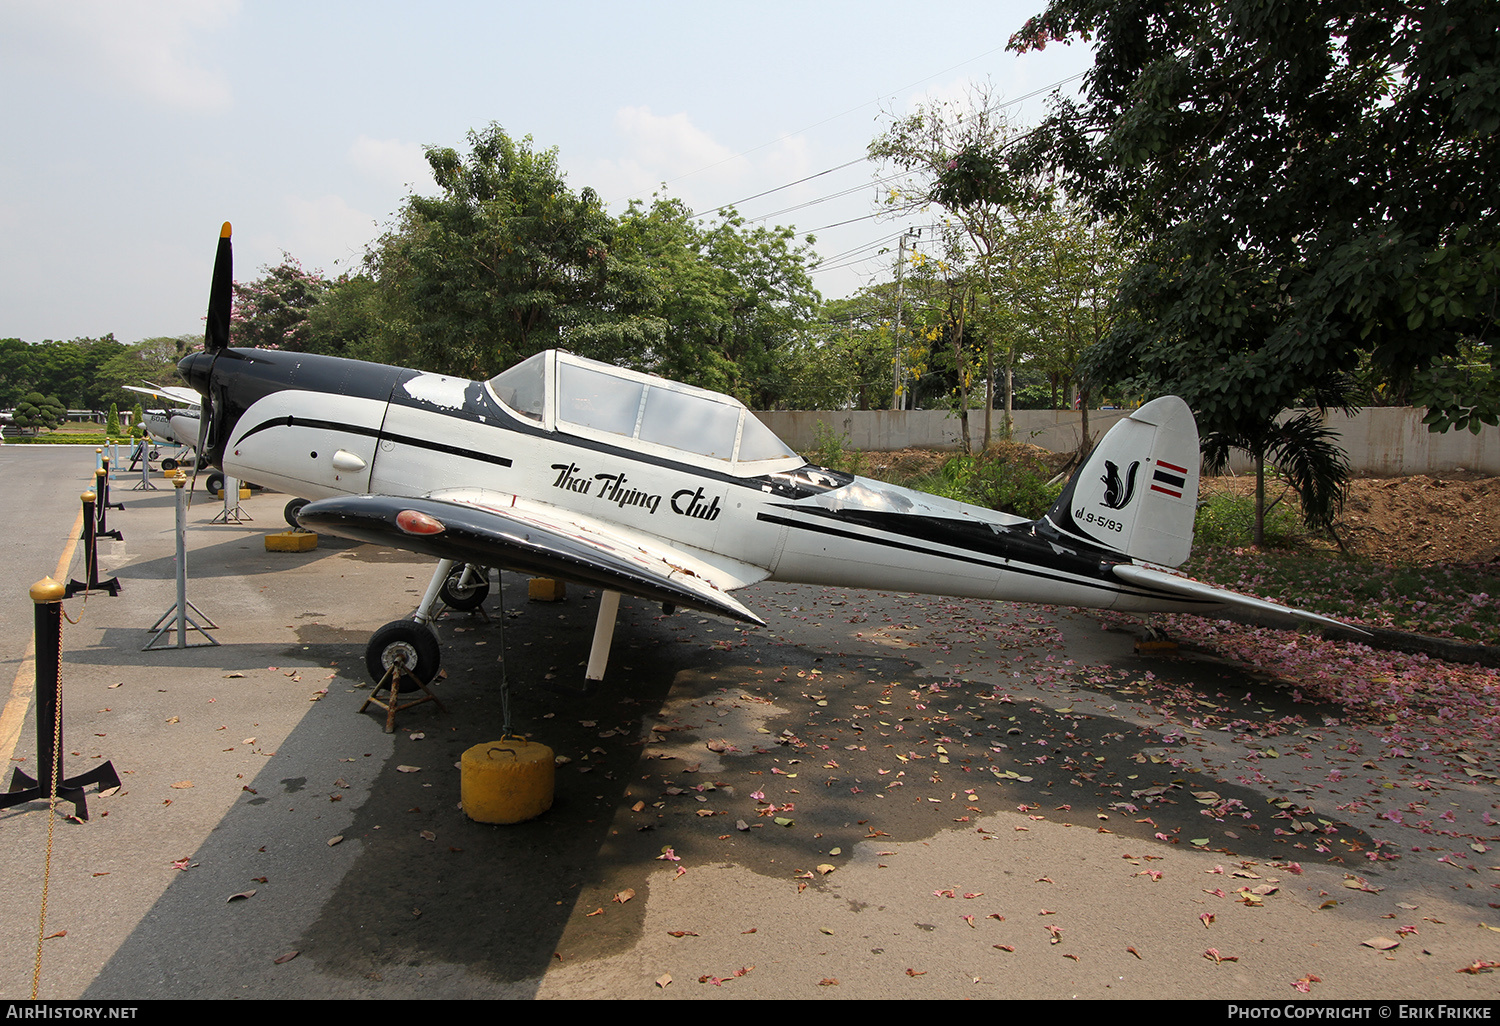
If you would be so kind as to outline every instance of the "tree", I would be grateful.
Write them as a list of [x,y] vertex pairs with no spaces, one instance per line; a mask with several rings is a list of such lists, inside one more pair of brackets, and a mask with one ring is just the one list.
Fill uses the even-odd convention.
[[717,220],[704,224],[678,199],[656,196],[649,207],[634,201],[615,226],[615,252],[622,280],[630,282],[632,293],[629,307],[615,312],[638,345],[620,358],[635,368],[735,395],[756,409],[782,404],[801,389],[802,361],[815,356],[807,350],[804,328],[819,301],[806,268],[807,252],[790,228],[749,227],[732,208],[719,211]]
[[122,390],[124,385],[139,386],[144,380],[161,386],[178,382],[176,368],[178,361],[203,344],[201,334],[170,337],[152,337],[130,345],[117,347],[115,352],[98,369],[97,376],[102,392],[114,401],[134,401],[134,395],[126,395]]
[[[973,90],[963,103],[940,101],[918,106],[909,116],[892,117],[890,127],[867,148],[870,158],[894,164],[906,176],[889,190],[884,204],[893,212],[906,213],[924,209],[935,202],[948,210],[971,245],[983,293],[992,295],[995,276],[1004,273],[1003,246],[1012,209],[1029,190],[1030,183],[1006,181],[1006,187],[959,196],[936,187],[965,154],[999,152],[1011,135],[1000,105],[986,87]],[[1012,372],[1018,353],[1012,344],[1003,351],[1006,369],[1003,434],[1009,435],[1012,404]],[[983,445],[989,445],[991,397],[994,382],[994,351],[984,352],[986,395]],[[950,242],[948,246],[950,260],[958,259]],[[1001,340],[1014,342],[1013,335]]]
[[345,274],[329,283],[316,304],[308,311],[306,350],[312,353],[390,363],[401,361],[401,354],[390,349],[391,339],[386,330],[390,312],[386,294],[375,279],[367,274]]
[[495,124],[468,134],[469,154],[437,146],[427,148],[427,158],[442,196],[409,196],[396,228],[382,239],[372,257],[373,272],[395,307],[384,330],[395,347],[409,351],[420,367],[472,377],[485,377],[533,353],[565,343],[580,353],[607,359],[626,357],[649,340],[632,316],[640,297],[638,268],[622,265],[614,251],[614,223],[591,188],[574,194],[558,171],[556,150],[534,151],[530,137],[516,141]]
[[[1482,347],[1492,367],[1500,268],[1500,9],[1490,0],[1407,3],[1336,0],[1215,0],[1196,6],[1157,0],[1056,0],[1010,40],[1022,52],[1056,41],[1093,40],[1097,53],[1082,102],[1057,98],[1048,119],[1011,158],[1023,173],[1056,168],[1066,186],[1132,232],[1142,249],[1119,290],[1123,315],[1087,363],[1098,379],[1166,385],[1184,395],[1209,431],[1250,438],[1307,391],[1330,389],[1366,357],[1397,379],[1421,374],[1467,345]],[[1496,408],[1433,386],[1434,427],[1494,417]]]
[[330,287],[320,271],[306,272],[295,258],[284,252],[282,262],[274,267],[264,267],[260,277],[250,282],[235,282],[231,319],[231,339],[236,346],[307,352],[310,336],[310,314],[327,293]]
[[51,429],[61,425],[66,417],[66,407],[55,397],[33,392],[24,397],[15,408],[13,419],[18,428],[36,430],[44,428]]

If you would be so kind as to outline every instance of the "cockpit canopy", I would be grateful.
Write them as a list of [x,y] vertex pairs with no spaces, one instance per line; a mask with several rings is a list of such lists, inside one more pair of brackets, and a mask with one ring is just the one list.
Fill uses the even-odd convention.
[[487,384],[494,397],[513,412],[548,429],[618,443],[627,438],[637,447],[738,474],[757,475],[800,467],[804,461],[735,399],[719,393],[590,360],[559,350],[549,350],[527,359],[490,379]]

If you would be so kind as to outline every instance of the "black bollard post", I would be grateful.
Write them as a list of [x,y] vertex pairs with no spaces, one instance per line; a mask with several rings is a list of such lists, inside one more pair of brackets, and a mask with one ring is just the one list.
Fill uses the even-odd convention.
[[[110,537],[123,542],[123,536],[119,530],[109,530],[107,526],[107,509],[111,507],[109,500],[108,460],[106,459],[103,466],[95,471],[96,481],[96,511],[97,517],[96,522],[95,537]],[[116,508],[123,509],[123,504],[114,504]]]
[[34,779],[18,768],[14,768],[9,792],[0,796],[0,809],[33,801],[50,800],[53,796],[72,803],[79,820],[89,819],[83,788],[93,783],[103,794],[119,787],[120,780],[110,761],[105,762],[83,775],[70,779],[64,777],[61,693],[61,603],[67,589],[49,577],[32,586],[30,594],[35,604],[35,679],[38,775]]
[[81,495],[84,511],[84,532],[83,536],[87,574],[87,581],[70,580],[65,589],[64,597],[69,598],[81,591],[108,590],[111,596],[117,596],[121,587],[117,579],[113,577],[101,583],[98,578],[97,542],[95,531],[96,527],[94,505],[96,496],[93,492],[86,492]]

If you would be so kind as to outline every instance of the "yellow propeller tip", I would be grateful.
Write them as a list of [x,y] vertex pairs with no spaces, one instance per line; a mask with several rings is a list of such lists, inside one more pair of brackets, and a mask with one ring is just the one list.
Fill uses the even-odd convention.
[[223,223],[220,234],[220,238],[230,238],[232,231],[230,222],[227,221]]

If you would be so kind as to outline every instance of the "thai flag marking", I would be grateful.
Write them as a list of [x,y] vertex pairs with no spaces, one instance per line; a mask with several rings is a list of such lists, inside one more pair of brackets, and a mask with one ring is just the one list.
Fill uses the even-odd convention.
[[[1151,489],[1176,498],[1181,498],[1188,471],[1184,468],[1173,465],[1158,459],[1153,475]],[[1176,473],[1167,473],[1171,471]]]

